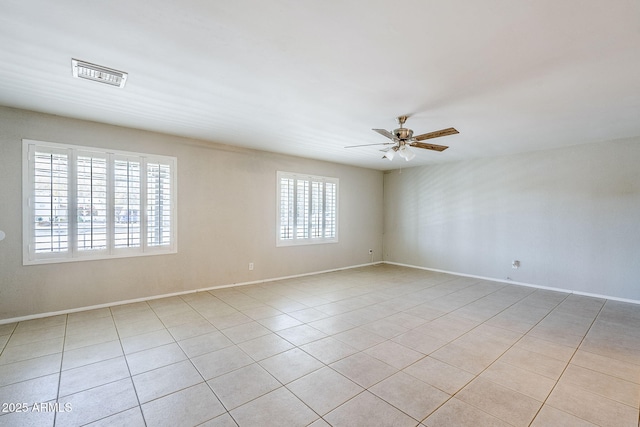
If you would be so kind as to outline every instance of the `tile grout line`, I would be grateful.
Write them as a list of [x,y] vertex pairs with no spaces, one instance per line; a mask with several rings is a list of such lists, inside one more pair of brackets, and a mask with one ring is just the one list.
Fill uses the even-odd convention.
[[[476,378],[477,378],[490,367],[498,360],[508,351],[512,348],[519,342],[533,329],[542,322],[555,310],[573,294],[568,294],[560,301],[544,316],[530,328],[515,342],[493,362],[479,374]],[[544,405],[546,401],[546,399],[540,406],[536,412],[536,413],[528,425],[531,425]],[[555,379],[554,385],[547,395],[547,399],[551,393],[562,375],[562,372],[556,381]],[[568,366],[569,362],[568,360],[564,369]],[[503,362],[512,366],[514,366],[507,362]],[[518,391],[514,390],[513,391],[520,393]],[[548,340],[543,340],[546,341]],[[504,387],[507,388],[509,387]]]
[[[8,346],[9,342],[14,335],[17,328],[19,322],[16,322],[13,327],[11,331],[8,335],[9,335],[9,337],[0,350],[0,357],[1,357]],[[4,326],[5,325],[0,325],[0,326]]]
[[[375,302],[371,302],[372,300],[366,297],[370,295],[383,296],[393,287],[391,285],[377,286],[372,291],[362,292],[366,288],[365,284],[356,280],[348,282],[348,287],[339,287],[331,291],[333,293],[347,295],[346,297],[334,301],[330,301],[320,304],[307,304],[297,301],[301,299],[309,300],[315,297],[322,300],[321,294],[309,292],[305,291],[308,287],[304,282],[298,286],[291,286],[283,289],[297,291],[304,294],[298,295],[294,298],[286,296],[286,292],[282,291],[284,298],[288,298],[294,303],[301,304],[306,308],[284,311],[264,301],[270,296],[266,294],[260,299],[254,296],[256,292],[248,292],[240,291],[240,293],[251,298],[262,306],[269,307],[281,312],[284,315],[292,317],[290,313],[297,311],[309,309],[318,310],[317,307],[321,305],[339,303],[354,300],[354,304],[344,306],[350,308],[347,311],[331,315],[319,310],[322,313],[325,314],[327,319],[346,314],[353,314],[361,310],[377,306],[387,301],[406,299],[412,294],[420,292],[414,285],[419,281],[410,280],[397,284],[404,291],[396,297],[392,297],[386,300],[382,300]],[[574,312],[565,310],[571,309],[572,305],[564,306],[568,309],[559,309],[563,304],[568,301],[572,294],[567,295],[553,306],[550,310],[534,324],[528,328],[526,332],[522,333],[518,331],[511,330],[499,325],[488,325],[487,322],[518,304],[537,292],[535,289],[534,291],[518,299],[491,316],[483,320],[472,328],[457,336],[436,349],[429,352],[410,364],[401,369],[394,368],[395,372],[390,375],[395,375],[407,368],[425,359],[435,352],[447,345],[452,343],[484,325],[490,326],[502,330],[508,331],[521,336],[510,345],[492,362],[475,375],[467,382],[441,404],[430,412],[422,421],[417,420],[417,425],[419,425],[432,415],[453,398],[473,381],[474,381],[501,359],[506,353],[527,337],[535,338],[548,343],[553,344],[562,345],[559,343],[548,338],[550,337],[540,338],[528,335],[534,328],[554,314],[565,314],[570,315]],[[300,345],[294,343],[279,335],[277,331],[269,329],[269,333],[276,336],[294,346],[289,349],[280,351],[274,355],[268,357],[272,357],[290,350],[297,349],[308,355],[314,359],[320,361],[321,367],[305,374],[298,378],[292,380],[285,384],[273,376],[269,371],[264,370],[279,383],[281,388],[285,389],[299,400],[319,418],[310,423],[313,423],[319,420],[323,420],[328,423],[323,416],[314,410],[303,400],[296,395],[289,387],[292,383],[325,367],[329,368],[334,372],[352,382],[362,388],[360,392],[348,399],[329,411],[326,415],[361,395],[366,391],[387,403],[394,408],[410,417],[411,419],[416,420],[412,416],[371,391],[371,388],[388,378],[386,377],[375,383],[367,387],[363,387],[346,377],[340,372],[336,370],[328,364],[318,359],[312,354],[300,347],[326,338],[333,338],[348,346],[350,344],[334,337],[344,332],[351,331],[373,323],[378,322],[399,314],[408,314],[406,312],[424,303],[424,301],[406,308],[398,309],[394,307],[392,314],[385,314],[381,317],[375,317],[374,320],[363,322],[362,321],[366,316],[360,318],[359,323],[354,325],[343,331],[337,332],[332,332],[328,334],[319,330],[305,321],[300,321],[302,325],[312,328],[321,332],[327,336],[315,339]],[[363,350],[359,350],[359,348],[354,348],[356,353],[341,357],[330,363],[334,363],[347,358],[355,354],[362,353],[366,354],[366,350],[381,344],[391,342],[395,344],[403,345],[392,340],[398,336],[411,331],[436,320],[452,314],[455,316],[456,311],[482,300],[501,291],[506,288],[510,288],[508,284],[505,285],[493,291],[479,297],[450,311],[444,312],[439,316],[428,320],[421,318],[426,321],[417,326],[407,328],[407,330],[399,334],[396,334],[387,339],[388,334],[380,335],[372,330],[366,330],[370,333],[384,339],[381,343],[370,346]],[[553,384],[550,391],[546,395],[546,397],[536,412],[529,424],[530,425],[535,421],[542,409],[546,405],[549,398],[558,385],[563,376],[586,338],[601,317],[606,304],[608,300],[604,299],[604,303],[600,307],[597,313],[591,321],[589,326],[583,334],[579,342],[575,347],[571,355],[566,362],[560,374]],[[218,415],[204,422],[208,422],[216,418],[221,416],[225,413],[235,421],[230,411],[222,402],[211,386],[197,368],[194,364],[192,360],[180,346],[175,336],[170,332],[168,327],[164,320],[159,316],[157,311],[158,307],[155,308],[146,302],[146,305],[161,323],[164,328],[159,330],[166,331],[171,337],[173,343],[177,344],[186,357],[190,364],[198,373],[203,382],[207,383],[208,388],[214,395],[221,405],[225,412]],[[118,338],[120,348],[126,364],[129,375],[128,377],[136,394],[137,406],[142,416],[142,419],[146,426],[147,421],[142,412],[141,404],[137,389],[133,380],[133,376],[124,349],[123,339],[130,337],[122,338],[120,332],[115,321],[114,313],[111,306],[109,308],[110,316],[113,321],[115,329]],[[65,348],[69,338],[68,333],[71,323],[68,315],[65,315],[64,326],[64,336],[62,344],[62,349],[59,369],[58,372],[58,381],[56,397],[56,403],[60,398],[61,386],[63,385],[61,380],[63,371],[63,367],[65,360]],[[218,297],[209,292],[210,295],[217,300],[234,309],[236,313],[244,313],[253,307],[244,307],[242,302],[230,304],[225,300]],[[257,338],[252,338],[236,343],[233,339],[229,347],[232,346],[238,349],[248,356],[253,362],[249,366],[255,364],[261,367],[260,360],[256,360],[240,347],[240,344]],[[190,302],[186,301],[180,296],[183,302],[192,309],[218,332],[224,333],[218,328],[195,307]],[[10,339],[17,333],[18,327],[20,322],[17,322],[13,327],[8,340],[0,351],[0,356],[6,351]],[[463,292],[473,287],[473,283],[455,291],[439,296],[432,301],[452,295],[458,292]],[[457,280],[452,278],[448,280],[432,284],[431,282],[424,290],[430,289]],[[271,390],[253,398],[233,409],[239,408],[276,390]],[[116,415],[134,408],[134,407],[115,413],[111,413],[99,419],[101,420]],[[436,389],[440,389],[410,374],[404,373]],[[355,304],[357,299],[362,299],[369,303],[361,306]],[[502,419],[485,411],[473,405],[470,405],[484,413],[501,420]],[[249,316],[251,320],[246,323],[257,323],[262,325],[259,320]],[[241,369],[245,367],[240,367],[221,375],[218,375],[216,378]],[[143,335],[147,332],[137,333],[131,336],[132,337]],[[514,392],[521,393],[506,386],[501,386]],[[173,391],[167,395],[181,391],[189,387]],[[58,420],[56,413],[54,416],[54,426]],[[470,320],[475,322],[473,319],[457,315],[461,318]],[[385,364],[387,363],[377,357],[371,356]],[[447,362],[435,359],[450,366],[454,366]],[[169,365],[180,363],[181,361],[169,363]],[[156,400],[167,396],[164,395],[152,400]],[[573,347],[573,345],[563,345],[568,348]],[[555,357],[549,356],[555,359],[559,356],[554,353]],[[509,298],[509,294],[505,294],[505,298]],[[515,366],[507,362],[503,362],[511,366]],[[402,326],[407,323],[402,323],[397,326]],[[573,322],[567,324],[575,326]],[[529,350],[536,354],[536,350]],[[268,318],[278,316],[278,315],[266,317]],[[353,289],[353,293],[347,291]],[[266,290],[264,286],[259,287]],[[403,304],[393,306],[398,307]],[[251,290],[247,287],[246,291]],[[200,333],[198,336],[205,335]],[[98,421],[97,419],[90,422]],[[245,308],[237,308],[241,306]],[[406,318],[406,322],[410,320]],[[115,382],[111,380],[109,383]],[[477,313],[482,315],[482,312]],[[157,370],[163,367],[158,367]],[[152,347],[154,349],[157,345]],[[91,388],[100,387],[96,386]],[[202,383],[200,381],[198,385]]]
[[[122,356],[127,367],[127,371],[129,372],[129,380],[135,394],[138,405],[137,406],[140,412],[143,421],[146,427],[147,426],[147,422],[142,409],[140,400],[131,371],[124,347],[122,342],[122,338],[115,319],[113,311],[110,306],[109,308],[116,332],[122,353]],[[112,413],[101,419],[104,419],[117,414],[117,413]],[[132,408],[128,408],[124,410],[119,412],[118,413],[123,412]],[[95,420],[91,422],[98,421]],[[145,302],[147,305],[149,304]]]
[[[330,369],[340,375],[344,377],[342,374],[323,362],[318,359],[314,356],[303,349],[299,346],[283,337],[278,335],[276,331],[270,331],[270,332],[277,335],[284,340],[290,343],[294,347],[275,354],[269,357],[272,357],[290,350],[297,349],[301,351],[316,360],[324,366],[319,368],[305,374],[302,377],[296,378],[287,383],[283,383],[272,375],[269,371],[265,370],[270,376],[280,383],[280,388],[284,388],[294,396],[302,403],[307,407],[315,414],[319,417],[310,423],[316,422],[319,418],[320,419],[324,420],[323,416],[317,412],[295,394],[288,386],[288,385],[305,376],[313,373],[318,371],[324,367]],[[246,402],[239,406],[239,407],[258,399],[276,390],[272,390],[265,393],[250,400],[250,401]],[[362,386],[363,390],[351,398],[346,401],[341,403],[338,407],[343,405],[357,396],[363,393],[369,389]],[[327,334],[325,337],[319,338],[303,344],[304,345],[314,342],[318,341],[325,338],[331,337],[336,334]],[[320,332],[325,333],[319,330],[312,326],[307,322],[303,322],[300,326],[305,325],[314,329]],[[267,306],[271,307],[277,310],[281,310],[276,307],[267,304]],[[260,362],[252,358],[256,364],[257,363],[261,368]],[[242,350],[239,346],[239,344],[234,343],[234,345]],[[228,409],[227,412],[233,419],[233,417]],[[243,368],[239,368],[229,372],[233,372]],[[314,308],[310,306],[306,306],[305,309],[310,308]],[[290,315],[284,311],[283,314]],[[353,327],[348,330],[353,329],[358,326]],[[333,316],[327,315],[327,318]],[[333,408],[330,412],[337,408]],[[242,309],[237,311],[242,312]],[[348,381],[353,381],[347,378]],[[356,309],[349,311],[354,311],[358,309]],[[255,319],[252,321],[256,321]],[[338,360],[342,360],[342,358]],[[227,374],[223,374],[222,376]],[[370,304],[373,305],[375,304]],[[284,328],[287,329],[289,328]],[[215,390],[214,393],[215,395]],[[236,409],[238,408],[233,408]],[[235,417],[234,420],[235,422]]]
[[[456,392],[448,399],[431,412],[428,416],[421,420],[422,423],[430,416],[452,399],[461,391],[471,383],[478,378],[512,348],[519,342],[534,328],[548,316],[554,310],[572,294],[569,294],[559,302],[542,318],[528,329],[527,332],[523,333],[521,337],[512,344],[492,362],[479,373],[477,374]],[[495,317],[522,301],[535,292],[535,291],[514,302],[507,307],[458,337],[452,340],[430,353],[431,354],[456,340],[484,324],[489,320]],[[482,409],[470,404],[472,406],[478,410],[500,420],[508,423],[508,422],[494,415],[489,413]],[[450,366],[454,366],[446,362],[439,359],[435,359]],[[474,302],[471,302],[455,310],[457,310]],[[508,329],[500,328],[508,331]],[[532,420],[533,421],[535,419],[535,415]],[[513,332],[519,333],[515,331],[509,331]],[[545,404],[543,403],[540,408]],[[478,299],[485,298],[482,297]],[[516,390],[511,390],[516,392]],[[499,290],[494,291],[498,292]],[[428,355],[424,357],[430,356]]]
[[[548,313],[537,322],[533,325],[516,341],[500,356],[486,368],[461,388],[462,389],[468,385],[471,382],[477,378],[485,371],[504,355],[507,351],[513,347],[520,341],[534,328],[550,315],[554,311],[564,302],[572,295],[569,294],[555,305]],[[559,378],[555,382],[554,386],[547,396],[548,397],[556,386],[560,379],[560,378],[570,363],[578,349],[586,337],[589,331],[595,322],[600,313],[604,307],[606,300],[605,298],[605,303],[601,306],[598,313],[592,321],[590,326],[584,334],[580,342],[577,346],[572,355],[566,363],[565,367]],[[513,303],[509,306],[484,321],[477,326],[468,331],[461,335],[462,336],[474,329],[485,323],[492,318],[503,312],[514,305],[523,300],[533,293],[533,292],[523,297]],[[498,292],[501,288],[493,292],[462,306],[453,311],[444,314],[439,317],[452,313],[461,308],[472,303],[481,299],[495,292]],[[546,402],[546,398],[545,400],[539,408],[531,422],[535,419],[539,412]],[[449,341],[446,345],[454,341],[459,338],[459,337]],[[449,398],[448,401],[455,396],[457,392]],[[476,408],[483,412],[487,413],[480,408]],[[544,341],[549,341],[542,338],[538,338]],[[437,407],[429,416],[436,411],[437,411]],[[446,401],[445,402],[440,406],[444,405]],[[414,363],[419,362],[419,360],[415,362]],[[430,354],[434,352],[428,353]],[[425,358],[419,359],[421,360]],[[549,342],[553,343],[552,341]],[[452,295],[451,294],[446,295]],[[497,327],[503,329],[503,328]]]
[[[591,322],[589,327],[580,341],[580,342],[576,347],[571,356],[568,360],[557,380],[547,395],[543,403],[536,413],[536,414],[529,425],[534,421],[559,383],[574,357],[577,352],[584,341],[584,340],[600,315],[605,305],[607,300],[606,300],[599,309],[597,314]],[[571,414],[585,421],[590,422],[587,420],[585,420],[577,415]],[[555,408],[557,409],[562,411],[561,409]]]
[[[442,345],[442,346],[437,349],[434,350],[430,353],[425,355],[419,359],[415,361],[406,367],[401,369],[398,369],[390,365],[392,368],[396,370],[396,372],[387,377],[383,378],[382,379],[367,387],[365,387],[359,386],[363,388],[361,392],[342,403],[335,408],[330,411],[329,413],[341,406],[345,405],[348,402],[354,399],[365,392],[368,392],[374,396],[382,400],[404,414],[417,421],[417,425],[419,425],[423,422],[432,414],[436,411],[442,406],[452,399],[457,393],[454,393],[454,395],[452,395],[441,404],[428,414],[425,418],[421,420],[417,420],[412,416],[401,409],[397,407],[390,402],[387,401],[370,390],[371,388],[380,383],[384,381],[390,377],[404,371],[407,367],[414,365],[414,364],[419,362],[427,357],[432,353],[454,341],[460,337],[473,330],[477,328],[481,325],[487,321],[485,319],[485,321],[479,324],[470,330],[455,338]],[[506,287],[508,286],[506,285],[496,289],[496,290],[485,295],[459,307],[456,310],[457,310],[463,307],[471,304],[479,300],[497,292]],[[527,295],[514,302],[493,316],[491,316],[488,320],[496,316],[511,307],[529,296],[530,294]],[[444,312],[442,315],[432,319],[423,324],[423,325],[432,321],[447,315],[453,313],[455,310],[448,312]],[[443,295],[437,298],[439,298],[444,297],[465,289],[467,289],[472,286],[474,285],[472,284],[470,285],[450,293]],[[385,341],[381,342],[380,344],[391,341],[392,343],[402,345],[393,341],[393,338],[388,338],[380,336],[382,337],[380,338],[386,338]],[[324,365],[327,367],[331,369],[338,374],[344,377],[341,373],[337,371],[329,365]],[[478,374],[461,388],[462,389],[480,375],[481,374]],[[393,315],[389,315],[379,319],[377,320],[380,320],[385,319]],[[412,330],[417,328],[418,327],[415,328],[411,328],[404,332],[402,333],[405,333]],[[365,350],[361,350],[354,354],[361,353],[365,353]],[[426,384],[439,390],[438,388],[430,384],[426,383],[424,384]],[[340,361],[350,356],[346,356],[344,357],[337,360]],[[490,414],[479,408],[476,408],[486,413],[489,415],[494,416]],[[359,327],[360,326],[356,326],[353,328],[347,329],[350,330],[355,329]],[[378,359],[373,356],[370,357],[372,357],[386,364],[387,363]],[[399,313],[404,313],[407,309],[399,311]],[[378,304],[376,303],[375,303],[368,306],[367,307]],[[337,334],[331,334],[333,335],[328,335],[328,337],[330,337]],[[414,378],[412,375],[405,373],[405,374],[410,376]],[[358,310],[356,309],[349,311],[352,312]],[[354,382],[353,381],[346,377],[344,378],[346,378],[350,381]],[[417,380],[422,382],[421,380],[416,378],[417,379]],[[437,286],[440,284],[437,284],[433,286]],[[371,347],[368,348],[376,347],[375,346],[375,345]],[[331,363],[334,363],[338,361],[336,361],[335,361]],[[559,302],[556,306],[560,304]],[[301,349],[299,349],[303,351],[305,350]],[[322,416],[320,417],[324,420]],[[568,296],[564,298],[566,299]],[[417,327],[423,326],[421,325]],[[345,332],[347,331],[343,331],[341,332]],[[516,344],[514,342],[514,344],[512,346]],[[505,352],[509,350],[507,348],[507,350]],[[373,333],[376,335],[378,334]],[[353,382],[356,384],[358,383]],[[443,282],[444,283],[448,281]],[[408,294],[412,292],[407,293]],[[442,362],[445,363],[447,362]]]
[[[342,403],[331,411],[329,413],[341,406],[345,405],[348,402],[354,399],[365,392],[368,392],[374,396],[382,400],[404,414],[417,421],[418,425],[419,425],[425,420],[434,412],[447,402],[452,398],[453,398],[453,395],[452,395],[423,419],[421,420],[417,420],[412,416],[401,409],[397,407],[383,398],[374,393],[375,392],[370,391],[371,388],[380,383],[381,383],[390,377],[404,371],[404,369],[417,363],[429,356],[429,354],[433,353],[434,352],[459,338],[460,337],[458,337],[451,340],[434,350],[430,353],[425,355],[412,363],[406,367],[401,369],[398,369],[377,358],[373,356],[369,356],[379,361],[386,364],[396,370],[396,372],[395,372],[389,376],[383,378],[367,387],[364,387],[360,386],[364,389],[361,392]],[[395,344],[402,345],[402,344],[397,343],[392,339],[396,337],[388,338],[378,335],[382,338],[385,338],[385,341],[382,341],[382,342],[371,347],[368,348],[370,348],[374,347],[383,343],[391,341]],[[428,323],[434,320],[438,319],[454,312],[452,311],[448,312],[443,312],[443,314],[432,319],[423,324],[423,325]],[[468,288],[473,285],[470,285],[466,287],[449,293],[438,297],[439,298],[445,297]],[[486,296],[491,294],[491,293],[468,303],[462,306],[457,308],[456,310],[472,303]],[[355,329],[361,326],[360,324],[360,326],[356,326],[352,328],[346,330],[341,332],[345,332],[349,330]],[[339,372],[327,365],[329,368],[335,370],[333,371],[337,373],[340,375],[344,376]],[[392,316],[393,315],[389,315],[382,318],[378,319],[379,320],[385,319]],[[479,325],[461,335],[460,336],[464,335],[474,329],[478,327]],[[411,328],[404,332],[402,333],[405,333],[412,330],[417,328],[418,327],[415,328]],[[366,350],[362,350],[357,353],[365,353]],[[366,307],[369,307],[373,305],[376,305],[378,303],[374,303]],[[400,313],[404,313],[407,309],[400,311]],[[437,389],[435,386],[425,383],[426,384]],[[338,360],[342,360],[350,356],[345,356],[345,357]],[[433,286],[430,287],[432,287],[440,285],[440,283]],[[358,309],[355,309],[348,312],[352,312]],[[498,292],[501,288],[493,292]],[[337,334],[331,334],[333,335],[328,335],[329,337]],[[419,381],[421,381],[422,380],[415,378]],[[512,305],[516,303],[518,302],[514,302]],[[414,308],[416,306],[414,306],[410,308]],[[377,335],[375,332],[371,332]],[[473,381],[473,379],[469,381],[469,382]],[[403,295],[406,295],[410,293],[410,292],[406,294]],[[523,297],[522,299],[526,298],[527,297]],[[412,375],[404,373],[407,375]],[[423,326],[421,325],[417,327]],[[353,382],[353,381],[349,379],[349,380]],[[411,376],[414,378],[416,377]],[[333,362],[334,363],[338,361]],[[421,304],[416,304],[419,305]],[[413,350],[416,351],[418,350]],[[442,362],[445,363],[447,362]]]
[[[203,383],[207,385],[208,389],[209,388],[220,404],[225,411],[223,414],[220,414],[214,417],[209,420],[207,420],[200,424],[203,424],[214,419],[223,415],[224,415],[224,413],[228,414],[235,423],[238,424],[238,423],[231,413],[231,409],[230,409],[225,405],[217,394],[213,389],[209,383],[209,381],[217,377],[212,378],[208,380],[204,378],[203,374],[202,374],[194,364],[191,357],[189,357],[185,352],[185,355],[189,361],[191,365],[198,373],[203,380]],[[202,317],[206,321],[219,332],[224,334],[224,333],[203,316],[202,313],[186,301],[181,297],[186,304],[187,304]],[[249,355],[238,345],[240,343],[236,343],[232,341],[231,342],[233,343],[229,346],[224,348],[226,348],[234,346],[244,353],[248,355],[247,356],[253,360],[253,363],[255,363],[259,365],[259,362],[254,359]],[[248,401],[237,407],[238,408],[271,392],[272,391],[269,391]],[[219,375],[218,377],[225,375],[229,373],[237,371],[247,366],[243,366],[243,367],[238,368],[228,372],[224,374]],[[265,370],[268,374],[272,376],[275,380],[279,382],[281,387],[284,387],[284,384],[280,383],[281,382],[267,371]],[[175,337],[171,336],[178,345],[179,347],[179,343],[175,340]],[[168,332],[168,329],[165,324],[166,331],[167,330]],[[161,318],[160,320],[163,324],[164,326],[164,321],[163,323]],[[213,297],[218,299],[214,294]],[[239,313],[242,310],[238,310]],[[183,352],[185,351],[181,349]],[[161,398],[160,396],[158,399]],[[152,309],[153,311],[153,306]],[[216,351],[218,350],[213,350]],[[206,354],[208,353],[203,353]],[[199,356],[194,356],[197,357]],[[175,362],[178,363],[180,362]]]
[[[80,368],[103,362],[107,360],[112,360],[119,357],[123,357],[129,373],[129,378],[136,394],[136,398],[138,401],[138,407],[142,415],[141,407],[135,386],[133,382],[131,373],[126,356],[118,330],[110,307],[109,306],[110,316],[104,316],[111,318],[114,323],[115,330],[118,337],[118,341],[122,350],[122,356],[116,356],[111,358],[105,359],[77,367]],[[117,379],[78,391],[71,394],[69,396],[87,391],[106,385],[120,381],[123,379]],[[84,425],[93,423],[121,413],[134,408],[135,407],[127,408],[121,411],[108,414],[104,417],[89,421],[83,424]],[[60,379],[62,374],[62,368],[61,366]],[[146,426],[146,422],[143,415],[143,420]],[[64,358],[64,345],[63,347],[63,360]],[[59,381],[59,388],[62,382]],[[65,332],[65,342],[66,340],[66,330]],[[85,348],[83,347],[79,347],[78,349]],[[55,427],[55,420],[54,425]]]
[[[62,369],[64,361],[64,354],[67,336],[67,330],[69,321],[68,314],[65,317],[64,332],[64,336],[62,346],[60,359],[60,363],[58,375],[58,384],[55,401],[59,404],[60,394],[60,390],[62,383],[62,374],[63,370]],[[53,426],[57,423],[58,411],[54,411]]]

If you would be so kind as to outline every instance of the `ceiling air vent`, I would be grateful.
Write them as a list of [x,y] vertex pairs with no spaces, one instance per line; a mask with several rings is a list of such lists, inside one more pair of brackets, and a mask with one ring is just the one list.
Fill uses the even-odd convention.
[[126,72],[116,70],[90,63],[82,61],[76,59],[72,59],[72,64],[73,76],[79,78],[86,79],[122,88],[125,84],[128,76]]

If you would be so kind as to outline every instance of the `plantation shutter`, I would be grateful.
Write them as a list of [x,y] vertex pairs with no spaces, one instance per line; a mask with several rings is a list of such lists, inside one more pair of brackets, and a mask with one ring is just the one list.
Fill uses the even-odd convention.
[[334,178],[312,176],[283,172],[278,172],[277,176],[278,184],[278,231],[277,246],[283,246],[297,244],[304,244],[337,242],[337,212],[338,180]]
[[24,265],[75,260],[171,253],[176,251],[177,210],[176,175],[177,159],[166,156],[159,156],[35,141],[23,140],[23,239],[23,261]]

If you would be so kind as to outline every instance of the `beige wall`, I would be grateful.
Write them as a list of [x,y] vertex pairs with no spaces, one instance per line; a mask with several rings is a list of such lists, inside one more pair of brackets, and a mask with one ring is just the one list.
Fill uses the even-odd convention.
[[[7,236],[0,244],[0,320],[223,285],[268,279],[369,263],[368,248],[375,250],[375,260],[381,260],[384,234],[384,257],[387,261],[499,279],[510,278],[514,281],[640,301],[640,166],[640,138],[487,159],[405,169],[386,173],[348,166],[224,146],[155,133],[0,107],[0,228]],[[178,254],[147,257],[28,266],[22,266],[22,143],[22,138],[176,156],[178,160]],[[340,242],[336,244],[275,248],[275,178],[277,169],[340,178]],[[510,267],[515,258],[523,264],[517,271]],[[254,262],[255,270],[248,271],[248,262]]]
[[[640,301],[640,138],[595,144],[581,145],[569,148],[408,169],[386,173],[384,180],[385,216],[384,257],[388,261],[503,280],[509,278],[517,282]],[[511,266],[512,260],[521,260],[521,267],[515,271]]]
[[[5,231],[6,237],[0,244],[0,320],[223,285],[261,280],[370,263],[369,248],[373,249],[377,260],[381,259],[382,247],[383,176],[381,172],[331,163],[216,145],[194,140],[131,129],[0,107],[0,230]],[[22,138],[176,156],[178,161],[178,254],[168,255],[30,266],[22,266],[22,174]],[[314,174],[339,178],[339,243],[335,244],[275,248],[276,170]],[[248,270],[248,262],[256,264],[253,271]]]

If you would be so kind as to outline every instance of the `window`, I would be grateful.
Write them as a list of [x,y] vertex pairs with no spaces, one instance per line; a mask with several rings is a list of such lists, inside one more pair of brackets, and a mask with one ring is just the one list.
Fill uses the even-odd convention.
[[329,243],[338,241],[338,230],[337,221],[338,179],[325,177],[304,175],[284,172],[277,172],[278,190],[277,198],[278,202],[277,246],[282,246],[302,244]]
[[23,140],[23,200],[24,247],[23,260],[24,265],[33,264],[171,253],[177,252],[176,234],[176,158],[35,141]]

